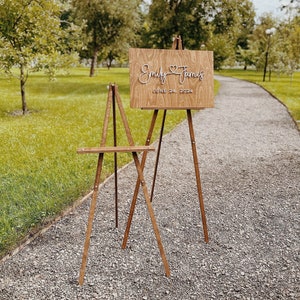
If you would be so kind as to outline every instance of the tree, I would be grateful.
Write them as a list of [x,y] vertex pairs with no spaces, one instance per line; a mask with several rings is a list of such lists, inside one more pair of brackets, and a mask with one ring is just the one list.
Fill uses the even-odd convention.
[[292,20],[288,20],[281,23],[278,27],[278,37],[276,51],[277,58],[276,63],[274,67],[279,73],[284,72],[288,74],[292,77],[293,73],[300,67],[300,17],[295,16]]
[[235,61],[235,52],[239,44],[242,48],[247,46],[247,36],[253,31],[255,14],[252,2],[249,0],[237,0],[233,1],[227,0],[194,0],[190,1],[186,0],[153,0],[150,6],[147,21],[144,28],[143,46],[158,48],[170,48],[173,36],[180,34],[183,39],[185,48],[190,49],[199,49],[203,48],[214,51],[214,60],[216,68],[220,68],[222,64],[230,59]]
[[271,69],[276,63],[276,55],[278,44],[277,40],[278,38],[277,31],[273,31],[268,34],[269,29],[274,29],[278,27],[278,20],[274,19],[272,15],[268,13],[262,15],[259,19],[259,24],[257,24],[252,34],[249,38],[249,51],[253,57],[253,53],[254,55],[255,59],[254,63],[257,70],[264,70],[264,76],[268,66],[269,68],[269,74],[271,74]]
[[192,49],[200,49],[201,45],[207,41],[208,35],[208,30],[207,26],[209,22],[209,18],[212,17],[214,0],[194,0],[190,1],[186,0],[153,0],[149,8],[149,12],[144,29],[144,47],[165,48],[170,48],[173,36],[180,34],[182,36],[185,48]]
[[62,7],[58,1],[36,0],[2,0],[0,8],[0,68],[6,72],[11,73],[12,68],[16,66],[19,70],[19,75],[23,115],[27,112],[26,92],[25,87],[30,72],[39,70],[46,69],[53,75],[53,68],[59,66],[64,61],[61,55],[66,53],[65,58],[70,62],[70,51],[66,50],[60,40],[67,34],[62,30],[59,17]]
[[114,0],[116,1],[104,0],[100,1],[96,0],[73,0],[74,16],[78,25],[85,21],[86,25],[83,33],[85,44],[85,55],[91,58],[90,76],[94,75],[96,65],[98,56],[105,58],[109,53],[113,53],[113,47],[116,45],[127,50],[129,44],[134,43],[139,26],[140,14],[139,16],[141,0]]
[[223,0],[221,1],[217,1],[216,10],[214,17],[211,22],[213,30],[212,32],[213,36],[212,40],[213,44],[213,48],[209,47],[214,51],[215,68],[221,67],[225,63],[233,64],[236,60],[242,58],[239,55],[241,49],[248,49],[248,36],[253,32],[255,21],[255,13],[253,3],[248,0],[237,0],[233,1],[229,0]]
[[247,67],[255,64],[256,52],[257,51],[253,51],[253,50],[250,45],[249,47],[248,45],[247,49],[243,49],[242,47],[238,45],[237,55],[237,59],[239,62],[243,62],[244,66],[244,70],[247,70]]
[[263,14],[259,20],[259,24],[257,24],[253,33],[249,39],[249,48],[248,53],[251,58],[255,57],[255,65],[258,70],[264,69],[264,74],[263,81],[268,68],[269,74],[269,81],[271,78],[271,71],[275,70],[278,74],[283,73],[287,73],[292,77],[293,73],[300,67],[300,18],[296,13],[294,17],[281,20],[275,18],[270,14]]
[[118,42],[114,45],[113,44],[109,50],[108,48],[108,53],[107,51],[103,57],[104,57],[106,61],[107,68],[110,69],[114,60],[118,60],[119,62],[123,62],[129,59],[127,58],[128,54],[129,44],[126,45],[125,43],[121,44],[120,46]]

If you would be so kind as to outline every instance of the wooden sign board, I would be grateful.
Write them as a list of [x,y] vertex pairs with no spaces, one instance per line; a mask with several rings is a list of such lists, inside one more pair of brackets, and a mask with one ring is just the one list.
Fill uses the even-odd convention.
[[129,51],[130,75],[130,103],[132,108],[159,109],[196,109],[213,107],[214,103],[213,55],[212,51],[173,50],[132,48]]

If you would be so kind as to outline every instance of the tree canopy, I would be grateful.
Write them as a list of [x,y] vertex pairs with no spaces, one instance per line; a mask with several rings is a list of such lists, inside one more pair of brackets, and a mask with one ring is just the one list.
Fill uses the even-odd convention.
[[[148,47],[165,48],[169,48],[172,42],[172,37],[179,34],[182,36],[185,48],[192,49],[199,49],[203,48],[215,51],[215,67],[219,68],[225,60],[230,58],[234,59],[235,53],[235,49],[239,46],[243,48],[247,48],[247,36],[253,32],[255,12],[252,2],[248,0],[225,1],[205,0],[195,0],[191,1],[185,0],[153,0],[149,8],[149,13],[146,20],[144,35],[144,46]],[[161,14],[162,10],[165,13]]]
[[137,35],[136,34],[139,29],[140,11],[141,0],[114,0],[116,1],[104,0],[100,1],[96,0],[72,0],[73,5],[75,22],[79,23],[79,24],[84,22],[86,25],[83,31],[83,35],[86,43],[86,46],[83,52],[85,56],[91,58],[91,63],[90,76],[93,76],[98,56],[104,58],[108,58],[120,56],[123,52],[128,50],[130,44],[134,44]]

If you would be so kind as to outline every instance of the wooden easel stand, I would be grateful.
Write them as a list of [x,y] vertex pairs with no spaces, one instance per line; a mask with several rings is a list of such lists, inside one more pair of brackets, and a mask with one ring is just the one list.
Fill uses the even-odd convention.
[[[133,157],[138,175],[138,185],[142,187],[153,228],[162,260],[164,265],[166,276],[170,276],[170,271],[162,243],[160,235],[154,214],[143,172],[143,168],[139,161],[137,152],[144,151],[143,160],[146,152],[155,150],[154,148],[149,146],[149,144],[144,146],[135,146],[130,130],[124,109],[119,95],[117,85],[110,85],[109,90],[104,121],[102,136],[100,147],[94,148],[82,148],[77,150],[78,153],[98,153],[98,161],[92,197],[89,214],[85,241],[79,277],[79,284],[82,285],[84,281],[84,277],[87,263],[88,251],[90,244],[90,240],[95,212],[97,199],[98,194],[104,154],[110,152],[117,154],[119,152],[131,152]],[[129,146],[117,146],[116,130],[115,119],[116,121],[115,108],[115,100],[117,102],[121,117],[125,130]],[[113,105],[114,131],[114,146],[108,147],[105,146],[106,142],[111,105]],[[115,191],[117,194],[117,180],[115,180]],[[115,159],[115,177],[117,177],[116,168],[116,156]],[[116,219],[117,217],[117,205],[116,207]],[[144,167],[145,162],[143,164]]]
[[[201,183],[199,167],[195,137],[193,124],[191,110],[187,109],[186,111],[189,128],[190,137],[193,157],[198,195],[203,228],[204,240],[207,244],[209,240],[203,197]],[[137,179],[136,186],[131,206],[126,228],[123,239],[122,248],[125,248],[127,243],[131,225],[132,220],[134,212],[139,189],[139,179]],[[154,172],[151,193],[151,202],[153,199],[156,179],[161,147],[166,116],[167,110],[164,110],[161,127],[157,153]],[[158,109],[154,110],[152,120],[145,145],[150,145],[152,135],[158,114]],[[172,49],[179,50],[183,49],[182,41],[180,37],[174,38]],[[141,164],[142,169],[144,168],[146,161],[147,154],[148,153],[144,152],[142,157]]]

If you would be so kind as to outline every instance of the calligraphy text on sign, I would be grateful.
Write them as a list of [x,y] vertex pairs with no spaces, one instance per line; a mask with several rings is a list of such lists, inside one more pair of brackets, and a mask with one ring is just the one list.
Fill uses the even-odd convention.
[[152,71],[149,65],[150,64],[144,64],[141,68],[141,73],[139,77],[139,82],[143,84],[148,84],[151,79],[155,79],[155,78],[159,79],[161,84],[165,84],[167,77],[168,76],[172,75],[174,76],[178,76],[180,85],[181,84],[183,84],[187,78],[197,78],[201,81],[204,77],[204,73],[203,71],[195,72],[189,72],[187,66],[183,66],[171,65],[166,72],[160,67],[159,71]]
[[197,109],[207,107],[213,107],[214,92],[213,89],[213,57],[211,51],[168,50],[150,49],[129,49],[130,75],[131,101],[131,107],[159,109]]

